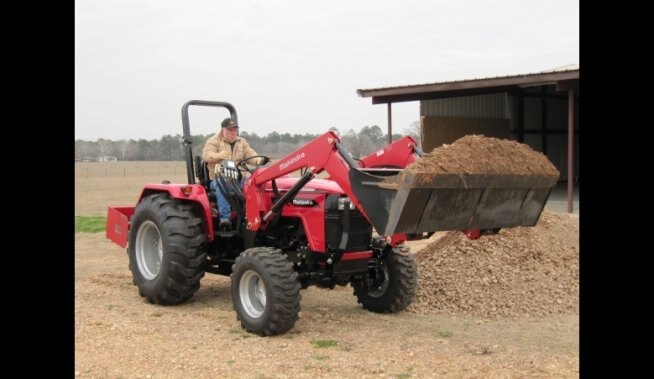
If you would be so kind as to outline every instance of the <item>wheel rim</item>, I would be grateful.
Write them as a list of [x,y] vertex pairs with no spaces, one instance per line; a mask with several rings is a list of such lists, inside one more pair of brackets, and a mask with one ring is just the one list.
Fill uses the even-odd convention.
[[259,318],[264,312],[266,304],[266,290],[264,282],[260,275],[252,270],[248,270],[241,278],[239,285],[239,295],[245,312],[252,318]]
[[383,296],[387,289],[389,284],[389,278],[387,266],[383,265],[383,266],[376,268],[376,272],[377,278],[370,278],[367,280],[368,286],[368,294],[370,297],[377,298]]
[[160,231],[156,225],[151,221],[146,221],[141,224],[137,233],[135,248],[135,254],[138,267],[141,274],[145,279],[150,280],[154,279],[159,273],[163,257],[163,245]]

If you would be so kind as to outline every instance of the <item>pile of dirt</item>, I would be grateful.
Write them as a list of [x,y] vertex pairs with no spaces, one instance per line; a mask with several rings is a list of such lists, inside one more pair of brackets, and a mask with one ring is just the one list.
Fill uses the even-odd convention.
[[415,313],[462,313],[490,318],[497,317],[538,316],[578,312],[579,279],[578,272],[579,242],[579,218],[573,215],[553,213],[545,209],[536,227],[520,227],[502,230],[496,235],[487,235],[475,240],[470,240],[461,232],[446,232],[438,239],[416,253],[419,271],[419,284],[416,298],[408,310]]
[[408,170],[418,173],[449,174],[494,174],[532,175],[559,176],[559,172],[553,164],[542,153],[534,151],[527,145],[515,141],[499,139],[480,135],[467,135],[450,144],[445,144],[436,148],[406,168]]

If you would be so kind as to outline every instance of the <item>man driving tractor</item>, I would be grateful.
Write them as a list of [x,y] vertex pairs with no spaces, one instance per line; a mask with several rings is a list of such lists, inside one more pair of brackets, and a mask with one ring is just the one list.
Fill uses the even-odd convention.
[[[209,138],[206,142],[202,152],[202,159],[207,162],[209,174],[211,179],[210,188],[216,192],[217,205],[220,222],[219,227],[220,231],[228,231],[231,227],[230,214],[231,216],[231,207],[224,195],[218,188],[216,173],[216,167],[225,159],[236,161],[241,161],[258,153],[251,148],[246,140],[238,135],[238,125],[230,118],[226,118],[222,121],[220,130],[213,136]],[[263,158],[253,158],[251,164],[260,164]],[[240,187],[243,188],[243,181],[241,178]]]

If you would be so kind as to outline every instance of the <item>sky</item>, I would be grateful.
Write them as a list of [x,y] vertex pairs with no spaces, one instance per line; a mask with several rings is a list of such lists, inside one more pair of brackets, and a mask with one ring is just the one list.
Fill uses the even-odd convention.
[[[181,107],[189,100],[225,101],[233,104],[237,111],[240,130],[264,136],[271,132],[298,134],[321,134],[334,127],[342,131],[376,125],[387,131],[386,104],[373,105],[370,97],[360,97],[355,90],[539,72],[579,62],[579,4],[577,0],[502,1],[472,0],[447,1],[431,0],[332,0],[328,1],[274,0],[75,0],[75,139],[88,140],[157,139],[165,135],[182,134]],[[191,134],[207,134],[217,131],[222,120],[229,115],[227,109],[193,106],[189,109]],[[419,118],[419,101],[392,104],[393,133],[401,133]]]

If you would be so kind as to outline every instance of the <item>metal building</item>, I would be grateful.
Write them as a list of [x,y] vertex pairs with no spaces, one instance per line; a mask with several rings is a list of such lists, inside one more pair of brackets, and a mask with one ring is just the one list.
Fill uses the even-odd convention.
[[543,152],[561,172],[560,180],[567,182],[568,202],[568,212],[572,212],[573,185],[579,181],[578,150],[579,136],[579,65],[572,65],[541,72],[508,76],[368,89],[358,89],[357,93],[362,97],[372,97],[372,104],[387,104],[389,139],[392,134],[392,102],[420,101],[420,120],[422,147],[425,153],[445,143],[450,143],[467,134],[481,134],[494,137],[512,139],[528,144],[532,149]]

